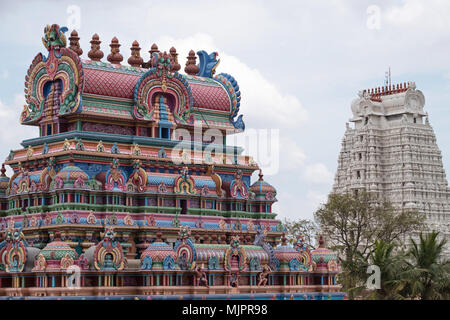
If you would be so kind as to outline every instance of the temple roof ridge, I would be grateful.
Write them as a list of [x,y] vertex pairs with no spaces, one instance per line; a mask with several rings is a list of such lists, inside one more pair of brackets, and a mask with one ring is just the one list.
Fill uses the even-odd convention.
[[409,89],[415,89],[416,86],[415,82],[410,81],[397,84],[393,84],[376,87],[369,89],[365,89],[359,92],[359,96],[369,96],[370,100],[378,102],[381,102],[381,97],[384,96],[392,95],[405,92]]

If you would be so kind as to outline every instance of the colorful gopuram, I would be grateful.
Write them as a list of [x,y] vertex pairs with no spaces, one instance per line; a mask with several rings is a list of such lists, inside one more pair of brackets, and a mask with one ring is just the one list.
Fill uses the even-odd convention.
[[[295,245],[287,245],[282,224],[271,210],[277,193],[259,171],[259,179],[252,184],[251,175],[260,168],[251,157],[242,155],[242,148],[226,145],[226,135],[242,132],[245,128],[240,109],[240,91],[236,80],[227,73],[214,74],[219,62],[217,53],[189,52],[184,74],[179,72],[181,68],[175,48],[163,53],[153,44],[149,61],[143,61],[137,40],[132,43],[128,66],[124,65],[118,39],[114,37],[110,43],[111,51],[104,63],[98,34],[92,37],[88,60],[83,59],[77,32],[73,30],[67,42],[64,28],[54,24],[45,28],[42,40],[47,51],[34,57],[25,78],[26,104],[20,116],[21,124],[39,127],[40,136],[22,141],[22,148],[11,151],[2,167],[0,179],[0,297],[54,298],[131,297],[205,299],[344,299],[335,279],[340,270],[336,254],[325,248],[322,240],[318,249],[307,248],[300,238]],[[13,175],[7,178],[5,164],[12,168]]]

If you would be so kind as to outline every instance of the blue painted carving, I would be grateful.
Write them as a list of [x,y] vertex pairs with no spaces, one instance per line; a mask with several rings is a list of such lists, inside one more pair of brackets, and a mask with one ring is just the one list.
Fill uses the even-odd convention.
[[252,271],[256,271],[260,270],[260,259],[257,257],[253,257],[250,261],[250,270]]
[[120,154],[120,151],[117,144],[118,143],[114,143],[111,149],[111,153],[114,154]]
[[280,264],[279,260],[275,257],[272,245],[271,245],[265,241],[265,236],[264,229],[260,228],[259,230],[258,228],[257,234],[255,237],[254,245],[259,246],[261,246],[266,252],[269,256],[269,264],[273,271],[274,270],[278,270]]
[[163,269],[166,270],[174,270],[175,266],[175,262],[173,257],[171,256],[166,256],[163,261]]
[[274,257],[274,258],[270,263],[270,267],[273,268],[271,269],[275,271],[279,270],[280,266],[280,263],[278,259]]
[[49,148],[47,144],[48,143],[44,143],[43,149],[42,152],[43,155],[48,153],[49,152]]
[[292,271],[298,271],[300,267],[300,262],[295,258],[294,258],[289,261],[289,269]]
[[158,153],[158,157],[161,158],[166,158],[167,156],[167,155],[163,147],[162,146]]
[[217,60],[218,53],[217,52],[213,52],[210,54],[203,50],[196,52],[199,57],[199,71],[197,75],[203,77],[212,78],[217,67],[220,61],[220,60],[221,59]]
[[308,271],[308,268],[303,264],[296,258],[294,258],[289,261],[289,269],[292,271],[300,271],[298,270]]
[[141,267],[142,270],[151,270],[152,268],[152,266],[153,262],[151,257],[149,256],[145,256],[145,257],[142,262]]
[[235,128],[241,131],[244,131],[245,129],[245,124],[242,119],[243,115],[239,115],[237,119],[236,120],[232,120],[232,123]]
[[208,269],[213,270],[218,270],[219,268],[219,260],[217,256],[213,256],[209,258],[208,263]]

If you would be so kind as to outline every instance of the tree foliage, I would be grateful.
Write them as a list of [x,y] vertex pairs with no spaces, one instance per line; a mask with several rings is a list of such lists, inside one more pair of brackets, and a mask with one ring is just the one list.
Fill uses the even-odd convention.
[[321,230],[326,236],[330,243],[337,249],[344,252],[346,257],[352,258],[358,251],[367,259],[372,251],[377,240],[389,243],[399,239],[409,232],[422,229],[424,218],[414,211],[399,210],[393,207],[391,203],[387,201],[377,202],[368,192],[361,192],[356,195],[347,193],[345,194],[330,193],[327,203],[323,204],[315,213],[315,218],[318,223]]
[[402,275],[403,282],[405,283],[405,294],[412,298],[416,298],[424,300],[450,299],[450,261],[446,260],[442,261],[442,253],[446,243],[445,239],[438,241],[438,232],[434,231],[426,235],[420,234],[419,244],[411,238],[412,245],[408,253],[408,259],[405,270]]
[[[344,273],[340,276],[345,291],[358,286],[360,267],[357,260],[369,261],[371,256],[377,248],[377,240],[386,243],[392,243],[400,239],[410,232],[420,230],[424,227],[424,217],[416,212],[396,209],[390,202],[384,200],[380,201],[364,191],[357,194],[343,193],[345,194],[334,193],[330,194],[327,202],[320,207],[315,213],[315,218],[322,232],[328,241],[328,247],[338,251]],[[353,295],[349,291],[349,298],[353,299]]]
[[304,244],[309,248],[314,248],[315,237],[318,231],[318,227],[315,222],[307,219],[291,220],[284,218],[283,224],[287,231],[286,233],[286,237],[292,244],[299,236],[303,236]]

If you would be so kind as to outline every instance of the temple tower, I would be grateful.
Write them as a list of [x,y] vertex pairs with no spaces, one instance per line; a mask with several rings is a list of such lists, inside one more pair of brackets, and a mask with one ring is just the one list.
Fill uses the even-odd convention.
[[[429,122],[428,115],[424,110],[425,99],[423,93],[417,89],[414,82],[361,91],[351,105],[353,116],[350,120],[354,125],[347,124],[339,157],[333,192],[357,192],[362,189],[377,194],[377,198],[390,200],[398,209],[415,209],[426,216],[426,223],[429,229],[438,231],[450,241],[450,192],[442,162],[442,158],[433,129]],[[445,255],[450,256],[449,244],[446,246]]]

